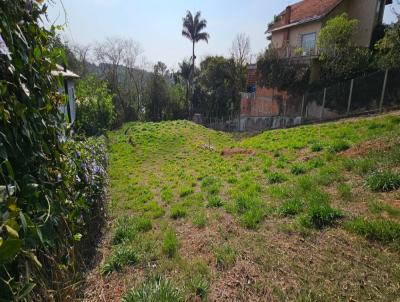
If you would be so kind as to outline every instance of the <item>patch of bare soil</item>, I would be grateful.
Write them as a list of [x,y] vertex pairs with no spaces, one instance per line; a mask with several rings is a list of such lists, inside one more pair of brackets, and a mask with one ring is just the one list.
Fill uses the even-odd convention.
[[375,152],[384,151],[388,149],[393,146],[393,142],[389,142],[385,139],[380,138],[373,140],[364,142],[341,153],[343,155],[347,157],[357,157],[365,155],[373,151]]
[[224,156],[231,156],[239,154],[250,155],[256,155],[256,153],[254,150],[248,149],[236,148],[232,148],[230,149],[226,149],[221,152],[221,155]]

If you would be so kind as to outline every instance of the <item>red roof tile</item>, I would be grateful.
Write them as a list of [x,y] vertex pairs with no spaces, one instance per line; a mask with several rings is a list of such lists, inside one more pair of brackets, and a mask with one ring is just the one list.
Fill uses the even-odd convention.
[[[290,24],[314,19],[318,19],[324,16],[330,12],[339,4],[344,0],[304,0],[289,6],[291,10]],[[268,31],[274,30],[286,25],[285,20],[286,9],[278,15],[279,19],[278,21],[273,23],[268,27]]]

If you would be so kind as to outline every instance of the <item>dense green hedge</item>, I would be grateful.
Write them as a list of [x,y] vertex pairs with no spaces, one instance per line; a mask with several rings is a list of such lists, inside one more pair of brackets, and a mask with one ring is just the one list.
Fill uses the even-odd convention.
[[39,25],[40,19],[44,17],[46,7],[34,1],[16,0],[0,0],[0,203],[0,301],[24,300],[31,301],[41,301],[54,297],[57,301],[61,295],[73,298],[70,284],[77,275],[78,254],[77,247],[83,245],[85,232],[88,228],[85,223],[103,195],[103,187],[105,179],[105,152],[102,142],[75,142],[68,139],[68,130],[58,108],[66,99],[54,92],[59,84],[51,76],[51,70],[55,68],[54,61],[62,59],[62,51],[52,48],[55,29],[47,30]]

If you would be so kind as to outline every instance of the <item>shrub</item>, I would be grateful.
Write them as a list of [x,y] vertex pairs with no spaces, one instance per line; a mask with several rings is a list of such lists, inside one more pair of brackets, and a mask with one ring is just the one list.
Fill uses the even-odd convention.
[[374,172],[369,175],[366,179],[365,183],[367,187],[369,187],[372,191],[377,192],[388,192],[396,190],[400,188],[400,174],[397,174],[390,171],[380,171],[378,172]]
[[297,165],[293,165],[291,169],[291,173],[294,175],[298,175],[305,174],[307,171],[306,167],[304,165],[300,164],[295,164]]
[[319,168],[324,166],[325,165],[325,161],[321,158],[319,157],[315,157],[311,159],[307,162],[307,166],[310,168]]
[[386,244],[393,243],[400,247],[400,224],[386,219],[376,219],[374,220],[362,218],[357,218],[351,221],[350,221],[345,224],[345,228],[350,231],[365,237],[370,240],[375,240]]
[[77,107],[76,128],[81,132],[87,135],[97,135],[110,128],[113,122],[115,114],[113,104],[113,95],[109,93],[109,90],[105,81],[101,81],[93,75],[87,77],[80,80],[76,88],[77,100]]
[[300,200],[296,198],[294,198],[284,201],[279,210],[280,214],[284,216],[293,216],[298,214],[302,212],[304,207],[304,203]]
[[168,229],[165,233],[163,243],[163,248],[162,246],[163,253],[169,257],[170,258],[172,258],[177,254],[179,246],[178,238],[177,237],[174,230],[170,229]]
[[270,172],[272,173],[268,173],[267,178],[269,183],[271,184],[275,184],[282,183],[286,181],[287,181],[287,177],[284,175],[277,172]]
[[347,142],[343,140],[337,140],[332,143],[330,147],[330,151],[336,153],[342,152],[348,150],[350,148],[350,144]]
[[329,226],[333,225],[337,220],[343,217],[343,214],[338,210],[333,208],[326,202],[320,202],[312,201],[309,205],[304,216],[301,217],[300,221],[303,226],[309,227],[313,227],[319,229]]
[[228,269],[233,266],[236,262],[236,251],[230,246],[226,244],[221,247],[216,248],[214,252],[214,253],[216,260],[216,264],[217,268],[223,270]]
[[126,296],[121,300],[124,302],[177,302],[184,301],[180,291],[176,289],[170,281],[162,278],[152,278],[146,280],[141,286],[135,289],[130,290]]
[[187,213],[187,211],[182,205],[176,204],[178,205],[174,205],[171,209],[171,218],[176,219],[182,218],[186,217]]
[[219,196],[215,195],[210,195],[208,199],[208,207],[214,208],[218,208],[223,206],[223,202],[221,198]]
[[114,271],[118,271],[122,269],[124,267],[129,265],[133,265],[137,263],[138,259],[136,251],[131,247],[124,245],[120,245],[122,246],[117,246],[112,252],[111,256],[106,260],[105,264],[101,266],[100,270],[102,274],[108,274]]
[[207,218],[204,213],[198,213],[194,216],[193,221],[193,223],[196,227],[200,229],[205,227],[207,223]]

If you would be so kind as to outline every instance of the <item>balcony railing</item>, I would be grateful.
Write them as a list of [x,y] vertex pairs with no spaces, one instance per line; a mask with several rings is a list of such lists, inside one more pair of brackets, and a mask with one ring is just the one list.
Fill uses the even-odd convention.
[[279,56],[282,58],[304,58],[308,59],[313,58],[319,56],[319,51],[317,47],[316,46],[310,48],[304,49],[300,47],[286,46],[287,47],[283,47],[278,50]]

